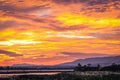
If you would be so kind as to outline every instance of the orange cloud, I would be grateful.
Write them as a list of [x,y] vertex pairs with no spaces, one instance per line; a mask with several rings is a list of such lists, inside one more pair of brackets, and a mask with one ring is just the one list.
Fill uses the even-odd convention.
[[[115,55],[120,55],[120,48],[119,50],[120,44],[120,38],[119,34],[120,28],[120,16],[119,5],[120,1],[116,1],[106,0],[108,1],[94,0],[91,4],[91,0],[82,0],[84,1],[76,0],[66,0],[68,1],[60,0],[46,0],[48,1],[34,0],[33,1],[27,0],[22,1],[14,0],[4,0],[0,1],[0,50],[5,50],[7,51],[2,51],[2,53],[0,53],[0,65],[9,65],[23,63],[38,64],[43,64],[52,65],[74,60],[78,58],[92,57],[94,56]],[[18,55],[18,54],[23,56],[11,56],[11,54]],[[86,56],[80,57],[81,53]],[[67,55],[66,53],[64,54],[63,52],[67,52]],[[10,53],[13,52],[15,53]]]

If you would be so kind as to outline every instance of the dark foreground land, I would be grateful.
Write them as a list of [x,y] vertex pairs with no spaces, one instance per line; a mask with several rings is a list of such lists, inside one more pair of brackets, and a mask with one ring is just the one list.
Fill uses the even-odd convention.
[[17,76],[6,78],[0,78],[0,80],[120,80],[120,74],[116,74],[102,75],[82,75],[68,74],[59,74],[55,75],[29,75]]

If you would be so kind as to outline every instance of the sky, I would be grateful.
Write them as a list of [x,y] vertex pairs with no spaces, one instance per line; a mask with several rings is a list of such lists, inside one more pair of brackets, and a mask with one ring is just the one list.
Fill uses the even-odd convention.
[[74,61],[74,60],[82,58],[96,57],[109,56],[113,56],[120,55],[120,0],[0,0],[0,66],[7,66],[15,64],[20,64],[27,63],[25,64],[46,65],[54,65],[66,62]]

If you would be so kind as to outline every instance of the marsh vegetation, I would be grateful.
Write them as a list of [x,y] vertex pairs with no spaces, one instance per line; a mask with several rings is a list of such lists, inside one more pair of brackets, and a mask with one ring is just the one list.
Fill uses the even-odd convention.
[[36,75],[25,75],[17,76],[6,78],[0,78],[0,80],[120,80],[120,75],[118,74],[103,75],[82,75],[68,74],[58,74],[56,75],[38,75],[40,76]]

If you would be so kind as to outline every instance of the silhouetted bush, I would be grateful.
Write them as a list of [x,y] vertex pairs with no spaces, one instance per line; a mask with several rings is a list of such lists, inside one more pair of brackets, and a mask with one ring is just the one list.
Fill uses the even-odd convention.
[[114,63],[112,65],[108,66],[102,67],[98,64],[98,66],[94,67],[96,66],[91,66],[91,64],[86,65],[82,66],[81,65],[79,62],[78,66],[76,66],[74,70],[77,71],[109,71],[120,72],[120,65],[118,65]]

